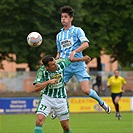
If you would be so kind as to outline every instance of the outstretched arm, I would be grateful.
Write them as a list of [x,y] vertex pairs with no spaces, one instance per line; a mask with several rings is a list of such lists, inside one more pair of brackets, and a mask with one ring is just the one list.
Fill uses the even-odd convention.
[[83,51],[89,47],[89,46],[88,42],[83,42],[81,46],[74,50],[70,55],[70,59],[72,60],[73,59],[75,54],[78,52],[79,52]]
[[55,59],[59,59],[60,57],[60,52],[58,52]]
[[81,58],[75,58],[71,59],[69,58],[71,62],[72,62],[85,61],[87,65],[87,63],[92,59],[87,55]]

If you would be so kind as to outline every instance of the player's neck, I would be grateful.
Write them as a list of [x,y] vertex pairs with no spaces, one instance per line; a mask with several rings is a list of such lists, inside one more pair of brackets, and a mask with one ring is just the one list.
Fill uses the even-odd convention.
[[115,76],[115,78],[118,78],[118,76]]
[[71,26],[72,25],[66,25],[65,27],[64,25],[64,30],[68,30]]

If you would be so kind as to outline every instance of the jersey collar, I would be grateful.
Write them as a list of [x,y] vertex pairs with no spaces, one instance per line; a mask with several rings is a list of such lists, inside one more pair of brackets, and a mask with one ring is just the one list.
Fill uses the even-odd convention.
[[[74,26],[73,24],[68,30],[71,30]],[[64,31],[64,26],[62,29],[61,27],[61,31]]]

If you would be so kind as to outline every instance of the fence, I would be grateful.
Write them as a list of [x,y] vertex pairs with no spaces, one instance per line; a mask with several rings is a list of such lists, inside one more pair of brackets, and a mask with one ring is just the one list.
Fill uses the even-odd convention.
[[[1,72],[0,75],[0,93],[7,92],[5,93],[12,92],[31,92],[33,90],[33,86],[32,84],[35,78],[36,72]],[[101,75],[102,79],[102,85],[101,90],[103,95],[104,92],[104,96],[108,96],[109,91],[106,85],[108,78],[108,77],[112,75],[112,72],[91,72],[89,73],[91,76],[90,83],[90,87],[92,87],[92,86],[95,82],[96,75],[99,73]],[[75,78],[73,77],[68,83],[66,87],[67,91],[68,91],[68,95],[79,95],[77,94],[81,93],[79,84]],[[125,79],[127,82],[126,87],[126,91],[131,92],[133,92],[133,71],[129,71],[127,72],[121,72],[120,75],[125,78]],[[96,87],[95,89],[97,89]]]
[[[28,92],[32,92],[33,88],[32,84],[35,78],[36,72],[1,72],[0,75],[0,114],[7,113],[5,114],[16,113],[33,113],[38,103],[38,96],[33,97],[33,93],[30,94],[29,97],[26,97],[26,94],[28,94]],[[81,97],[82,93],[79,84],[75,78],[74,77],[67,83],[66,88],[68,95],[68,99],[70,106],[70,112],[99,112],[103,111],[100,107],[97,102],[90,98],[86,97]],[[113,75],[112,74],[111,72],[107,73],[108,72],[90,72],[91,77],[90,82],[90,87],[92,87],[95,82],[96,74],[100,74],[102,78],[102,88],[101,86],[102,95],[100,94],[102,96],[109,96],[109,91],[106,84],[109,76]],[[126,89],[127,92],[129,92],[128,95],[133,96],[133,72],[122,72],[119,74],[123,76],[127,82]],[[120,107],[122,111],[133,111],[133,97],[123,97],[120,104]],[[104,101],[108,104],[109,104],[112,110],[113,111],[114,111],[114,107],[112,104],[111,97],[102,97]],[[24,93],[23,98],[22,95],[17,95],[19,93]],[[15,92],[16,95],[11,97]],[[5,93],[9,95],[4,96]],[[79,97],[74,97],[74,96],[78,96]],[[96,89],[97,92],[97,88],[93,88]]]

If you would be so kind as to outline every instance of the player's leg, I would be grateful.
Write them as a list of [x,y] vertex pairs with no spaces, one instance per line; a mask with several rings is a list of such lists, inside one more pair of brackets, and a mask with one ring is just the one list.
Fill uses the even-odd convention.
[[34,133],[42,133],[42,126],[46,118],[43,114],[37,114],[36,121],[36,127],[35,125]]
[[[64,117],[64,119],[66,119],[66,120],[60,120],[60,122],[63,130],[63,133],[72,133],[72,132],[69,126],[69,119],[67,118],[67,115],[62,116]],[[66,118],[65,117],[66,117]]]
[[[60,120],[61,125],[63,130],[63,133],[72,133],[69,125],[69,107],[67,99],[61,98],[59,99],[57,99],[54,104],[55,106],[55,108],[54,108],[59,120]],[[57,103],[58,106],[56,106]]]
[[117,109],[115,102],[116,94],[112,93],[111,94],[112,101],[113,103],[115,108],[116,114],[116,118],[117,116],[117,112],[116,109],[117,111],[116,107]]
[[118,93],[120,94],[113,94],[115,95],[112,99],[115,107],[116,113],[116,117],[118,117],[118,120],[121,120],[121,117],[119,109],[119,101],[122,95],[122,93]]
[[49,114],[51,110],[51,107],[49,103],[51,103],[51,101],[46,99],[48,98],[44,95],[42,96],[41,96],[40,100],[36,109],[36,117],[37,115],[36,120],[36,125],[34,131],[34,133],[42,133],[42,126],[46,118]]
[[107,113],[109,114],[111,110],[109,106],[101,99],[93,89],[90,89],[90,84],[89,83],[90,77],[86,71],[87,70],[82,70],[81,72],[81,70],[77,73],[75,73],[75,75],[77,79],[80,83],[80,87],[81,87],[83,93],[96,100],[97,100],[100,105],[106,112]]
[[120,97],[118,96],[116,96],[114,101],[115,103],[117,113],[118,111],[119,113],[119,103],[118,103],[120,99]]

